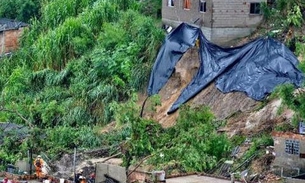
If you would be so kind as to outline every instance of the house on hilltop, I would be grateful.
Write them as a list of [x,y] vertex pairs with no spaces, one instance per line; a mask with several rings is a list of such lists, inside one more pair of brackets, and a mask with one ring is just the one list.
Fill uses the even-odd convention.
[[28,26],[28,24],[5,18],[0,18],[0,56],[3,55],[8,54],[18,48],[18,40],[21,35],[23,28]]
[[263,18],[260,8],[262,2],[271,3],[272,0],[162,0],[162,21],[164,25],[176,28],[180,23],[184,22],[201,28],[206,38],[210,41],[217,44],[224,44],[231,40],[241,37],[249,36],[261,22]]

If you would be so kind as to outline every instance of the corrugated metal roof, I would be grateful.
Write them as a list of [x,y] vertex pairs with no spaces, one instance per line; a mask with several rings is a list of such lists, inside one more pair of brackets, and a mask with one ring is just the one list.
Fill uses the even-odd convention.
[[15,29],[19,29],[21,27],[25,27],[29,25],[23,22],[17,21],[11,19],[5,18],[0,18],[0,31],[10,30]]
[[29,133],[29,131],[28,127],[21,125],[16,124],[14,123],[4,122],[0,122],[0,144],[2,144],[5,136],[6,137],[8,136],[12,133],[15,133],[18,137],[19,139],[23,139],[27,137]]

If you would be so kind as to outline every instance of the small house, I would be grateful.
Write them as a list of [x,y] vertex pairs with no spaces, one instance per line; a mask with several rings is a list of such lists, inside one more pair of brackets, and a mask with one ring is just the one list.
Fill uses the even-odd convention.
[[279,167],[281,171],[279,171],[281,175],[286,177],[295,176],[304,173],[305,169],[305,135],[293,133],[291,132],[272,132],[272,136],[274,140],[274,145],[275,159],[273,163],[274,168],[275,167]]
[[0,56],[3,55],[7,54],[17,49],[18,47],[18,40],[22,33],[23,28],[28,26],[28,24],[21,22],[5,18],[0,18]]
[[[237,38],[250,35],[257,27],[261,22],[263,18],[261,10],[261,2],[267,2],[267,0],[162,0],[162,23],[167,26],[176,27],[183,22],[200,27],[202,30],[206,38],[210,41],[217,44],[223,44]],[[272,0],[268,0],[268,2]]]

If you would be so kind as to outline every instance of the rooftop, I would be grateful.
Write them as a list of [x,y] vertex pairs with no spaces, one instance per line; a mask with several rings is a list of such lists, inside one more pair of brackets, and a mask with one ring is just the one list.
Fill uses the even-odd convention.
[[305,140],[305,135],[293,133],[291,132],[275,132],[275,131],[270,134],[274,137],[288,138],[293,139]]
[[29,25],[23,22],[17,21],[12,19],[4,18],[0,18],[0,31],[11,30],[15,29],[19,29],[21,27],[25,27]]

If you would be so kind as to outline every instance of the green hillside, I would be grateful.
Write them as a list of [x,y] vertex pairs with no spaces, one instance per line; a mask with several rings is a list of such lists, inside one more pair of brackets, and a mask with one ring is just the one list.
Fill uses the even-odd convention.
[[[25,156],[27,148],[32,147],[36,153],[43,151],[55,155],[60,151],[68,150],[76,146],[80,148],[94,148],[106,145],[108,141],[97,135],[99,129],[110,122],[115,120],[115,116],[119,103],[131,99],[135,92],[142,91],[148,80],[152,64],[164,37],[164,33],[161,28],[160,20],[155,19],[152,11],[151,17],[143,15],[146,11],[141,7],[145,4],[134,1],[77,0],[73,1],[57,0],[41,1],[29,0],[25,4],[36,6],[37,12],[29,12],[32,16],[30,20],[27,16],[22,19],[31,25],[25,32],[22,38],[20,49],[10,57],[1,59],[2,67],[0,68],[1,106],[0,118],[2,122],[9,122],[26,125],[32,129],[31,137],[20,143],[16,143],[16,139],[7,137],[5,147],[0,149],[0,157],[4,156],[7,161],[16,160],[16,154],[21,153],[17,156]],[[15,18],[10,16],[8,7],[17,5],[10,1],[6,1],[7,6],[1,6],[0,15]],[[126,134],[114,135],[114,142],[126,139],[130,132]],[[25,13],[23,7],[15,11]],[[16,13],[17,17],[23,15]],[[18,1],[14,3],[24,3]]]
[[[59,158],[62,153],[72,152],[75,147],[79,149],[91,149],[105,147],[110,148],[110,152],[122,152],[125,165],[129,166],[144,157],[151,156],[150,163],[157,166],[163,163],[180,169],[184,172],[205,171],[213,169],[221,159],[229,155],[232,147],[240,142],[245,137],[237,137],[232,140],[224,134],[217,134],[217,128],[224,125],[224,121],[217,121],[207,107],[191,108],[185,105],[181,110],[181,114],[176,126],[165,130],[155,121],[141,118],[137,94],[145,92],[152,66],[166,33],[161,28],[160,14],[161,1],[149,0],[142,1],[132,0],[41,0],[1,0],[0,16],[24,21],[30,25],[25,31],[22,37],[19,50],[15,52],[9,57],[1,57],[0,80],[0,121],[23,125],[29,128],[28,137],[20,139],[16,131],[10,132],[4,136],[0,148],[1,169],[8,163],[13,163],[18,159],[26,158],[28,150],[32,149],[35,154],[45,152],[52,159]],[[261,29],[259,34],[272,36],[280,39],[288,46],[293,49],[298,57],[304,60],[305,50],[305,37],[300,31],[304,26],[305,4],[299,0],[290,1],[278,0],[277,6],[271,9],[264,5],[265,19],[265,25],[273,25]],[[293,95],[293,88],[289,86],[282,86],[275,95],[282,97],[289,108],[296,110],[296,119],[305,119],[305,95]],[[150,105],[152,112],[160,101],[159,96],[151,97]],[[112,131],[101,133],[102,128],[115,120],[115,127]],[[255,145],[270,144],[270,137],[263,136],[263,140],[259,139]],[[293,35],[286,34],[293,29]],[[304,62],[300,65],[304,71]],[[281,30],[275,33],[271,30]],[[165,155],[163,159],[158,158]]]

